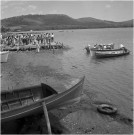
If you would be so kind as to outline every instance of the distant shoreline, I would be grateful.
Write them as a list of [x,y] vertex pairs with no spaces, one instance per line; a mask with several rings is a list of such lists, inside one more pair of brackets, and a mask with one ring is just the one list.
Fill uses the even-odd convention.
[[[82,29],[57,29],[53,30],[51,29],[49,30],[44,30],[30,31],[31,30],[27,31],[15,31],[3,32],[0,33],[4,34],[15,34],[19,33],[17,34],[22,33],[32,33],[36,34],[50,31],[59,31],[59,32],[63,31],[61,32],[69,31],[73,30],[71,31],[76,30],[82,30]],[[96,29],[113,29],[126,28],[134,28],[132,27],[115,27],[117,28],[114,27],[112,28],[92,28],[84,29],[83,30]]]

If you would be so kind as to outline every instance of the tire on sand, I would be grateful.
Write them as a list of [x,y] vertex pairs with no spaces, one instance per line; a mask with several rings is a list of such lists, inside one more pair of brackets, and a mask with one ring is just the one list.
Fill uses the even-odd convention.
[[100,104],[102,105],[98,105],[97,109],[100,113],[107,114],[108,115],[117,113],[117,108],[112,106],[113,105],[104,104]]

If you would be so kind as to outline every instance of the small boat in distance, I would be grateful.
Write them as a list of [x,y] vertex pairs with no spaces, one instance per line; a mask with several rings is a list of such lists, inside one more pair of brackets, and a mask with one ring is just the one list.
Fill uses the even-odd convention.
[[[121,43],[120,48],[114,49],[114,44],[112,43],[110,44],[105,44],[107,45],[104,44],[94,45],[94,47],[90,48],[91,56],[95,56],[96,58],[100,58],[115,57],[120,56],[127,55],[131,52],[127,49],[126,49]],[[90,52],[87,50],[86,48],[87,52]]]
[[85,77],[82,77],[82,78],[71,81],[70,85],[67,86],[67,90],[60,93],[59,93],[51,87],[47,85],[42,83],[41,85],[25,88],[9,91],[5,91],[1,92],[1,122],[5,122],[19,118],[23,117],[43,111],[42,101],[43,102],[45,102],[46,106],[48,111],[67,104],[73,103],[79,100],[82,93],[84,80]]
[[0,62],[2,63],[3,62],[7,62],[9,53],[9,51],[0,51]]

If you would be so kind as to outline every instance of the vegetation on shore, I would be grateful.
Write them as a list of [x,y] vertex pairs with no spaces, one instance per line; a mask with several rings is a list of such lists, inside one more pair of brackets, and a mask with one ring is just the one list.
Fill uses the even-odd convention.
[[3,19],[1,21],[1,32],[14,31],[27,31],[31,30],[35,31],[42,30],[53,30],[70,29],[86,29],[103,28],[112,28],[129,27],[133,27],[133,20],[130,20],[121,22],[117,22],[102,20],[89,17],[82,18],[76,19],[70,17],[66,15],[60,14],[48,14],[46,15],[25,15],[19,16]]

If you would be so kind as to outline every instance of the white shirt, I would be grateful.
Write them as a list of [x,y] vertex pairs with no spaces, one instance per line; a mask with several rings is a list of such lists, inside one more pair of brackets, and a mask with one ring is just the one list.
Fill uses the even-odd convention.
[[54,37],[54,34],[52,34],[51,37]]
[[122,44],[120,44],[120,48],[124,47],[124,45]]

